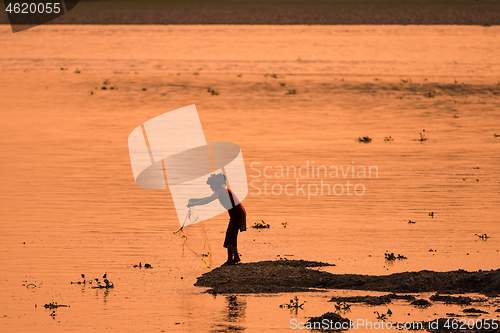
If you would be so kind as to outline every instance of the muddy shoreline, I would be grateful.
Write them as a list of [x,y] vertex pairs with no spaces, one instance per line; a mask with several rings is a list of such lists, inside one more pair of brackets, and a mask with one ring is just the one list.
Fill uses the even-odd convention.
[[221,266],[197,278],[196,286],[209,288],[206,292],[219,294],[248,293],[315,292],[331,289],[340,289],[373,291],[397,293],[409,293],[432,292],[447,294],[479,293],[489,296],[496,296],[500,291],[500,270],[468,272],[463,270],[444,272],[426,271],[397,273],[383,276],[378,276],[347,274],[334,274],[316,269],[322,267],[335,265],[320,262],[299,260],[279,260],[248,263],[243,263],[231,266]]

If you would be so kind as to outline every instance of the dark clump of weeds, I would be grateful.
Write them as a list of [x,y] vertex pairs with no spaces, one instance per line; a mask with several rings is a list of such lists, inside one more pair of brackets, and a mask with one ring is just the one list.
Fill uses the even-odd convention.
[[363,143],[369,143],[373,140],[370,137],[366,136],[362,137],[360,137],[358,138],[358,142]]
[[294,89],[290,90],[287,90],[289,91],[284,94],[288,95],[293,95],[297,94],[297,91]]
[[290,303],[285,303],[280,305],[280,308],[296,309],[300,308],[303,309],[303,305],[305,304],[305,301],[301,303],[300,303],[298,298],[296,295],[293,300],[292,298],[289,302]]
[[475,234],[475,236],[476,236],[480,239],[484,241],[485,241],[491,237],[486,234]]
[[394,141],[394,140],[390,135],[389,137],[385,137],[384,140],[384,141],[389,142]]
[[407,259],[407,257],[403,255],[399,254],[397,256],[393,253],[385,253],[384,255],[386,260],[391,261],[399,260],[403,260]]
[[382,314],[377,311],[374,311],[374,315],[375,313],[376,315],[377,320],[385,321],[388,317],[392,316],[392,312],[389,308],[386,313],[382,313]]
[[500,137],[500,134],[496,134],[495,132],[494,137]]
[[107,273],[105,273],[102,278],[104,278],[103,279],[102,283],[98,278],[86,280],[86,278],[85,274],[81,274],[82,281],[72,282],[70,283],[73,284],[85,285],[87,284],[91,285],[93,284],[95,285],[91,287],[94,289],[109,289],[114,288],[114,284],[110,281],[107,278]]
[[47,304],[45,304],[44,307],[45,308],[53,311],[50,314],[50,316],[54,318],[56,316],[57,316],[56,310],[61,307],[70,307],[69,305],[65,305],[59,304],[56,302],[52,302]]
[[151,269],[154,267],[151,264],[147,263],[144,265],[143,266],[141,261],[137,266],[137,264],[132,267],[136,268],[140,268],[140,269],[144,267],[146,269]]
[[257,229],[265,229],[270,228],[270,225],[266,223],[262,220],[260,221],[262,222],[255,222],[253,226],[252,227],[252,228]]
[[425,135],[425,129],[423,129],[423,130],[420,134],[420,138],[418,139],[413,139],[413,141],[418,141],[423,142],[428,140],[428,139]]
[[207,90],[210,94],[211,93],[212,96],[216,95],[214,96],[220,95],[218,94],[220,93],[215,90],[209,87]]

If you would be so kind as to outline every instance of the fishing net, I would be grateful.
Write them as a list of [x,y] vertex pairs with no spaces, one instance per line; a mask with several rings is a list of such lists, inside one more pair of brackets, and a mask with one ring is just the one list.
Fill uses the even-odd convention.
[[185,250],[186,248],[196,256],[200,260],[204,263],[207,268],[211,267],[213,265],[211,249],[203,222],[199,222],[195,223],[196,221],[201,220],[201,217],[194,207],[190,207],[183,224],[179,230],[173,233],[179,236],[182,242],[182,257],[184,257]]

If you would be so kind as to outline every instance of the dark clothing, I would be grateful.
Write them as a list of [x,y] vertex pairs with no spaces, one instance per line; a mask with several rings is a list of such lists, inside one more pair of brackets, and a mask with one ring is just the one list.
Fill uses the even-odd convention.
[[241,225],[246,225],[246,213],[242,205],[240,204],[237,206],[229,210],[230,219],[229,224],[227,229],[224,244],[225,249],[230,245],[237,247],[237,236]]
[[242,231],[246,230],[246,214],[245,210],[236,196],[231,190],[225,188],[217,189],[218,198],[223,207],[227,209],[230,217],[230,219],[226,234],[224,245],[226,248],[230,245],[237,247],[237,238],[238,232],[241,228]]

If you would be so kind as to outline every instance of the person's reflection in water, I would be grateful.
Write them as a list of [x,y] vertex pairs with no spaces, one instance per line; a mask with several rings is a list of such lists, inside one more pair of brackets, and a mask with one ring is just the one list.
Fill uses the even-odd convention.
[[232,295],[230,296],[226,296],[227,307],[226,308],[227,313],[223,317],[224,324],[218,325],[219,327],[211,332],[237,332],[244,331],[246,328],[241,325],[245,317],[246,303],[242,298],[238,299],[237,296]]

